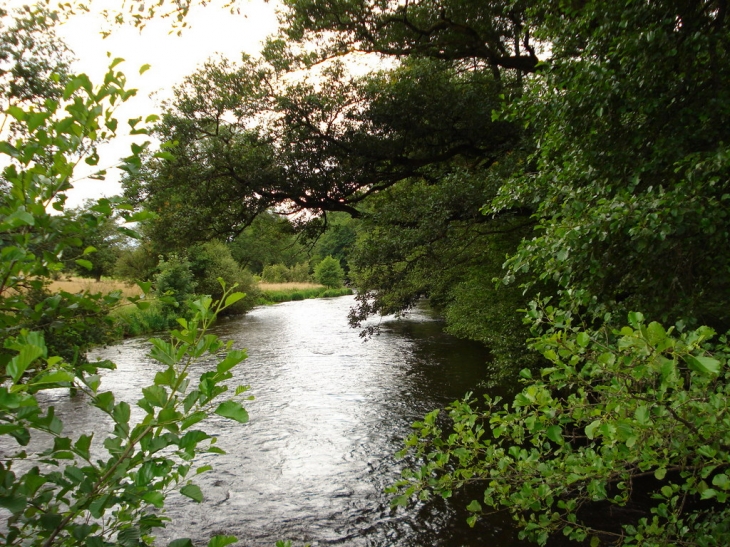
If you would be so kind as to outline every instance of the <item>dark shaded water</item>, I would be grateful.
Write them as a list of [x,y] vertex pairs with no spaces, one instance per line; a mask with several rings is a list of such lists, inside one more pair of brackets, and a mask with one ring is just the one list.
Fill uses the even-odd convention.
[[[346,320],[352,297],[286,303],[257,309],[245,317],[221,322],[215,329],[218,335],[248,349],[249,358],[235,370],[236,382],[251,385],[256,399],[246,405],[252,420],[246,425],[211,418],[203,429],[218,436],[218,445],[229,453],[224,456],[204,456],[200,462],[211,463],[215,470],[196,479],[207,498],[201,505],[173,495],[166,511],[174,521],[158,535],[160,544],[177,537],[190,537],[204,545],[212,534],[234,534],[244,546],[271,546],[279,539],[291,539],[295,544],[365,546],[474,546],[515,547],[519,545],[508,525],[486,521],[471,529],[465,524],[467,498],[450,502],[453,507],[440,500],[403,509],[392,510],[383,488],[399,477],[401,464],[392,458],[410,429],[410,423],[429,411],[462,396],[484,377],[485,350],[480,346],[441,334],[441,324],[419,309],[401,321],[383,321],[380,335],[364,343]],[[137,338],[96,352],[94,356],[114,360],[119,368],[105,377],[106,386],[112,386],[119,398],[136,401],[140,388],[150,382],[157,366],[146,357],[148,344]],[[74,415],[66,428],[78,431],[95,419],[81,401],[60,393],[53,400],[59,412]]]

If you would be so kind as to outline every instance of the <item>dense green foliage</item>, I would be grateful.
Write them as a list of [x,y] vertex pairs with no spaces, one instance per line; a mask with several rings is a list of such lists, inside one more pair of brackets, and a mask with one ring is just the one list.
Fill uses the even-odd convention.
[[[420,467],[408,471],[392,491],[400,493],[396,503],[407,503],[415,493],[426,499],[433,492],[449,498],[454,490],[472,482],[485,483],[483,496],[469,505],[472,525],[481,513],[505,508],[514,514],[524,536],[545,545],[551,533],[559,532],[579,542],[592,535],[591,545],[621,543],[629,545],[726,545],[730,539],[730,509],[727,505],[729,486],[727,430],[730,425],[727,404],[730,387],[729,349],[725,336],[714,346],[708,343],[715,333],[707,327],[681,333],[667,331],[658,323],[644,324],[641,314],[631,314],[630,325],[615,332],[592,332],[566,324],[532,344],[552,362],[535,380],[529,370],[523,371],[527,386],[509,405],[488,396],[478,405],[468,397],[448,407],[454,431],[443,432],[436,410],[414,425],[416,432],[405,442],[408,449],[424,460]],[[612,523],[592,515],[586,509],[596,503],[626,506],[636,497],[645,498],[652,511],[637,518],[627,513],[620,522]],[[550,308],[546,321],[565,321]]]
[[344,279],[344,272],[341,267],[338,260],[330,256],[326,256],[315,268],[314,277],[317,282],[329,288],[336,288],[341,287]]

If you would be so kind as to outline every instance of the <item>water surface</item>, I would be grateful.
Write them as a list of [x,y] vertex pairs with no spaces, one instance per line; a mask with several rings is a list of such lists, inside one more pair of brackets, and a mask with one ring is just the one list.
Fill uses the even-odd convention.
[[[410,424],[431,410],[462,396],[484,377],[487,354],[482,346],[442,334],[442,325],[421,308],[402,320],[382,321],[379,335],[366,342],[347,323],[347,312],[354,300],[350,297],[284,303],[255,309],[245,317],[221,321],[214,331],[247,351],[250,357],[234,370],[236,383],[250,385],[255,400],[245,404],[252,420],[242,425],[215,417],[203,423],[203,429],[218,436],[218,445],[228,452],[225,456],[204,455],[200,461],[214,466],[214,471],[196,478],[207,499],[200,505],[179,496],[171,497],[166,513],[174,521],[159,533],[159,545],[178,537],[188,537],[204,545],[213,534],[234,534],[244,546],[273,546],[277,539],[291,539],[295,544],[363,546],[473,546],[518,547],[512,528],[498,521],[487,521],[472,529],[465,524],[466,497],[447,504],[441,500],[394,510],[383,488],[399,478],[401,464],[392,457],[410,431]],[[158,367],[146,355],[149,346],[143,339],[134,339],[94,352],[95,357],[112,359],[119,367],[104,379],[120,398],[136,402],[140,388],[150,382]],[[66,428],[81,430],[96,418],[80,401],[59,393],[54,402],[60,412],[74,414]]]

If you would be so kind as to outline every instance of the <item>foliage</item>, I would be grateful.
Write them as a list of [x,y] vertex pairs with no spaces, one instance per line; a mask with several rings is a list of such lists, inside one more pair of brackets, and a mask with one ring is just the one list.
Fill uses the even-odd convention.
[[[156,299],[149,302],[149,306],[141,309],[133,305],[120,306],[111,311],[110,316],[113,322],[113,330],[115,339],[145,335],[169,330],[178,326],[177,317],[164,302]],[[184,314],[184,310],[179,310],[178,315]]]
[[[509,405],[487,396],[482,406],[467,398],[448,407],[453,425],[444,433],[436,411],[414,425],[416,432],[407,440],[407,452],[425,460],[422,466],[406,472],[398,487],[397,503],[405,503],[413,494],[450,496],[453,490],[473,481],[485,484],[483,497],[470,503],[472,525],[483,512],[508,509],[521,529],[521,535],[544,545],[551,534],[558,532],[579,541],[592,536],[591,546],[604,542],[626,545],[725,545],[730,538],[728,497],[730,453],[727,442],[730,369],[728,359],[730,352],[725,335],[712,345],[713,331],[706,327],[680,333],[654,322],[646,324],[641,313],[629,314],[630,325],[618,331],[593,331],[573,326],[563,311],[534,307],[529,314],[554,326],[551,332],[533,340],[530,344],[552,363],[535,379],[528,369],[523,372],[527,385]],[[625,507],[642,491],[647,505],[632,508],[640,517],[622,520],[620,528],[602,519],[592,519],[587,505],[598,502]]]
[[69,77],[70,54],[64,43],[57,38],[54,31],[54,26],[58,19],[57,14],[41,6],[37,5],[10,12],[6,9],[0,9],[0,93],[3,111],[13,104],[34,104],[40,107],[46,99],[57,100],[61,98],[64,86],[68,83]]
[[536,238],[525,239],[517,253],[510,259],[508,276],[529,271],[532,279],[553,279],[563,290],[563,307],[575,310],[588,306],[600,322],[608,311],[622,316],[631,309],[640,309],[655,319],[672,323],[680,318],[689,323],[711,325],[722,331],[730,327],[727,302],[730,284],[728,261],[728,156],[730,101],[727,87],[719,83],[728,77],[730,36],[723,2],[690,3],[666,0],[662,2],[588,2],[576,11],[557,2],[544,2],[531,9],[536,25],[535,33],[552,44],[553,57],[514,108],[515,116],[533,127],[541,145],[524,172],[504,186],[490,210],[534,202],[538,207],[539,231]]
[[307,263],[299,263],[289,267],[280,263],[278,264],[271,264],[264,267],[261,277],[262,281],[269,283],[281,283],[294,282],[305,283],[310,281],[309,266]]
[[[5,544],[76,545],[80,542],[101,545],[125,544],[150,545],[152,528],[164,526],[165,520],[153,509],[163,507],[166,493],[178,485],[182,494],[198,502],[202,500],[202,492],[192,481],[193,473],[205,472],[210,466],[194,466],[194,456],[198,451],[223,452],[214,445],[216,438],[191,427],[212,412],[243,423],[249,418],[240,403],[232,398],[221,401],[220,397],[228,388],[223,382],[231,378],[230,369],[246,357],[244,351],[234,350],[206,331],[224,303],[213,306],[210,297],[192,302],[193,320],[181,320],[182,329],[171,332],[171,341],[153,339],[151,356],[162,365],[152,384],[142,390],[143,396],[137,404],[146,414],[139,423],[130,423],[131,407],[126,401],[117,402],[112,392],[100,390],[99,368],[113,368],[112,363],[96,363],[74,368],[48,353],[41,335],[23,330],[17,337],[6,340],[6,348],[18,351],[5,369],[2,408],[3,434],[13,438],[21,448],[0,469],[2,506],[10,511],[7,531],[2,534]],[[45,409],[36,396],[41,390],[72,386],[89,398],[91,404],[113,421],[114,428],[102,443],[108,457],[102,459],[97,456],[98,448],[92,445],[94,434],[84,434],[75,439],[62,435],[62,421],[51,407]],[[198,382],[191,382],[188,371],[193,363],[200,358],[215,358],[216,368],[203,373]],[[49,444],[35,454],[22,450],[39,431],[50,434]],[[38,459],[45,467],[20,465],[25,458]],[[231,302],[243,295],[228,292],[225,297]],[[236,388],[237,397],[246,388]]]
[[152,279],[157,270],[158,260],[158,256],[153,253],[149,240],[141,239],[134,247],[123,249],[120,254],[114,267],[113,276],[131,282],[146,282]]
[[267,265],[280,264],[290,267],[304,259],[305,255],[305,250],[299,242],[293,225],[285,218],[267,211],[257,216],[250,225],[229,243],[229,247],[234,258],[241,266],[260,276]]
[[195,293],[197,282],[194,277],[191,267],[191,263],[185,258],[174,254],[166,259],[161,259],[158,265],[159,272],[154,277],[154,284],[158,297],[169,297],[168,304],[174,308],[178,308],[182,304],[191,298]]
[[318,262],[328,256],[336,258],[339,262],[347,278],[350,268],[349,257],[354,247],[357,235],[358,220],[344,213],[330,213],[324,216],[322,231],[317,237],[316,241],[312,248],[313,261]]
[[[155,241],[196,241],[240,233],[254,218],[275,206],[279,212],[294,213],[304,210],[362,214],[358,207],[367,197],[410,177],[430,177],[429,166],[484,162],[490,164],[515,141],[520,132],[514,124],[491,118],[492,110],[498,106],[502,84],[486,73],[460,70],[427,60],[410,60],[402,67],[358,78],[351,77],[337,64],[323,69],[314,82],[283,83],[273,64],[247,58],[237,65],[228,61],[210,62],[190,77],[176,90],[175,100],[157,128],[159,138],[170,142],[173,155],[147,161],[140,172],[124,180],[125,195],[160,215],[153,225]],[[298,215],[303,221],[312,216]]]
[[272,290],[262,290],[258,299],[257,304],[266,305],[276,303],[314,298],[323,298],[344,296],[353,294],[352,289],[346,287],[330,289],[323,287],[315,287],[311,288],[301,288],[285,290],[286,289]]
[[342,285],[344,278],[344,272],[341,267],[339,261],[330,256],[327,256],[315,267],[314,276],[317,282],[329,288],[336,288]]
[[122,219],[114,216],[109,217],[96,215],[91,209],[94,205],[92,201],[79,208],[65,211],[71,222],[78,224],[81,228],[80,233],[81,247],[89,250],[84,257],[87,262],[79,264],[70,259],[67,263],[66,268],[83,277],[92,277],[99,281],[102,276],[112,277],[115,272],[116,265],[130,237],[119,228],[126,229],[118,224]]
[[[175,144],[176,157],[151,159],[143,175],[127,182],[128,193],[164,215],[157,224],[162,238],[216,237],[240,232],[258,215],[273,208],[321,226],[327,213],[344,212],[361,219],[355,253],[347,257],[360,292],[353,319],[357,323],[372,314],[400,312],[424,295],[443,311],[453,332],[488,342],[504,360],[523,361],[536,373],[537,356],[579,359],[579,371],[607,368],[584,385],[575,379],[560,384],[551,369],[521,395],[548,390],[545,406],[531,423],[526,404],[504,411],[491,404],[488,417],[527,427],[544,416],[547,429],[534,432],[535,448],[522,446],[521,428],[501,432],[498,421],[488,425],[499,431],[505,460],[489,460],[488,448],[466,439],[454,457],[465,465],[443,494],[471,480],[484,479],[490,497],[482,503],[515,508],[530,536],[541,541],[559,527],[578,540],[593,524],[559,526],[592,498],[620,503],[643,498],[615,476],[633,477],[665,501],[638,503],[636,511],[655,509],[646,522],[633,522],[619,542],[650,543],[663,535],[688,544],[721,543],[722,499],[702,500],[702,491],[722,492],[722,466],[694,479],[692,465],[706,465],[705,439],[692,433],[701,426],[683,412],[697,402],[699,415],[713,422],[707,406],[724,395],[725,371],[691,370],[698,363],[725,363],[725,349],[702,348],[691,339],[708,336],[701,323],[723,333],[729,326],[728,179],[730,36],[726,2],[607,0],[358,2],[346,0],[287,0],[280,37],[269,41],[263,59],[210,63],[183,84],[157,132]],[[653,446],[631,441],[620,421],[648,436],[638,404],[661,401],[646,419],[678,434],[650,442],[677,442],[651,460]],[[363,77],[350,77],[336,58],[355,50],[390,56],[391,65]],[[547,328],[535,305],[531,324],[519,327],[512,311],[540,294],[551,294],[564,312]],[[631,376],[649,366],[654,354],[675,363],[681,383],[658,389],[672,378]],[[561,357],[551,338],[579,315],[585,322],[580,331],[559,335],[580,349]],[[668,347],[652,346],[645,356],[639,338],[652,345],[661,330],[653,321],[693,327],[687,334],[667,333]],[[412,471],[417,483],[439,487],[438,450],[426,467]],[[580,409],[589,404],[605,412],[606,433],[590,428]],[[631,333],[613,334],[628,311],[644,310],[650,327],[633,315]],[[469,432],[471,412],[462,404],[453,442]],[[536,328],[532,356],[515,350],[528,327]],[[477,474],[487,460],[495,464],[487,471],[507,476],[500,492],[489,474]],[[623,402],[629,413],[618,418],[605,393]],[[284,71],[310,67],[310,78],[288,79]],[[597,343],[617,360],[609,365],[596,360]],[[655,473],[666,463],[666,474],[647,481],[642,473]],[[618,378],[632,378],[624,392],[617,392]],[[577,478],[559,473],[578,466]],[[506,272],[498,270],[507,254]]]
[[[125,76],[115,68],[121,60],[115,59],[100,86],[93,86],[87,76],[39,72],[33,76],[46,77],[51,90],[29,98],[16,96],[3,86],[3,127],[14,124],[13,132],[4,132],[0,144],[3,184],[0,195],[0,332],[3,347],[0,356],[0,434],[5,453],[0,468],[0,505],[7,513],[0,537],[5,545],[151,545],[151,528],[164,526],[166,519],[158,514],[170,489],[179,487],[182,494],[200,502],[202,494],[192,480],[193,473],[206,471],[208,467],[195,465],[196,452],[218,452],[214,438],[193,426],[211,413],[243,423],[249,418],[238,399],[246,388],[238,388],[232,398],[224,398],[232,367],[245,358],[245,352],[232,348],[206,332],[217,313],[243,296],[239,293],[225,292],[223,302],[215,305],[209,297],[192,302],[191,321],[182,320],[168,341],[153,339],[151,355],[161,366],[152,384],[144,389],[137,405],[145,415],[139,423],[131,422],[131,405],[100,388],[102,369],[114,368],[110,362],[88,363],[82,358],[96,330],[107,328],[106,310],[119,300],[119,295],[66,294],[49,295],[43,291],[50,277],[63,269],[64,262],[71,255],[79,266],[86,267],[91,249],[83,247],[82,230],[95,228],[114,215],[113,202],[101,199],[88,213],[97,220],[81,225],[63,214],[66,191],[71,189],[75,166],[82,160],[91,166],[97,164],[96,144],[114,137],[118,124],[113,109],[135,94],[125,87]],[[39,395],[45,390],[68,387],[81,394],[102,414],[94,432],[73,437],[63,434],[63,418]],[[212,360],[213,368],[195,380],[188,375],[191,364],[200,359]],[[77,356],[63,356],[63,344],[47,344],[45,335],[76,346]],[[24,32],[35,32],[18,19],[18,43],[27,44]],[[39,57],[28,66],[57,66],[52,58]],[[134,134],[146,132],[137,119],[129,121]],[[213,537],[211,547],[232,542],[230,537]],[[140,161],[134,154],[124,162],[128,169]],[[22,86],[22,74],[4,73]],[[125,220],[143,220],[146,216],[127,214]],[[109,423],[110,431],[103,432],[103,423]]]
[[236,284],[247,296],[227,308],[227,313],[244,313],[253,307],[258,290],[255,285],[252,275],[239,266],[232,256],[230,249],[226,244],[216,241],[212,241],[202,245],[191,247],[188,251],[188,258],[191,272],[195,279],[196,293],[211,296],[216,300],[222,298],[223,289],[220,282],[221,278],[227,286]]

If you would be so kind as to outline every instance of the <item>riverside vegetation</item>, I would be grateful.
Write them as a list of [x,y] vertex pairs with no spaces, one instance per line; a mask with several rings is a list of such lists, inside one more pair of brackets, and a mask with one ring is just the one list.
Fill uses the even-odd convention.
[[[75,161],[97,162],[93,142],[112,136],[118,124],[105,107],[130,96],[115,63],[101,88],[69,73],[61,46],[50,38],[55,15],[41,10],[10,20],[2,38],[8,61],[25,69],[3,72],[6,126],[12,131],[0,147],[9,164],[3,172],[2,231],[4,361],[7,381],[2,434],[26,443],[31,427],[57,432],[57,418],[38,409],[33,393],[44,386],[77,384],[95,396],[93,371],[80,350],[100,337],[105,311],[117,298],[43,293],[44,279],[71,264],[91,272],[97,244],[83,242],[116,215],[139,222],[139,244],[118,257],[119,270],[155,282],[175,310],[200,286],[212,287],[216,277],[204,274],[215,256],[227,256],[216,268],[241,277],[241,286],[280,263],[291,276],[310,255],[309,272],[331,256],[358,291],[350,322],[358,327],[372,315],[403,312],[424,296],[444,315],[449,332],[486,343],[494,355],[491,379],[523,382],[507,400],[472,395],[417,422],[402,454],[407,460],[403,479],[391,488],[396,505],[480,490],[468,507],[474,527],[485,512],[511,513],[522,537],[544,545],[555,535],[592,545],[723,546],[730,543],[730,419],[727,330],[730,326],[730,150],[730,26],[725,0],[528,0],[369,2],[342,0],[287,0],[282,7],[279,32],[265,43],[260,56],[212,60],[181,82],[161,118],[149,117],[150,132],[164,143],[158,152],[138,145],[124,164],[124,200],[102,200],[84,211],[62,216],[47,215],[49,205],[61,212]],[[119,425],[108,442],[110,471],[60,462],[70,454],[85,458],[87,440],[60,440],[44,457],[68,472],[44,475],[36,468],[15,476],[4,464],[3,503],[13,514],[9,542],[38,536],[46,541],[147,543],[150,526],[158,524],[140,493],[166,465],[123,427],[126,408],[99,403]],[[161,373],[160,382],[143,395],[151,426],[185,459],[191,456],[181,429],[192,406],[168,415],[168,375]],[[355,51],[390,60],[361,77],[348,73],[346,58]],[[13,57],[12,36],[22,30],[34,38],[36,56]],[[119,495],[107,480],[122,468],[130,471]],[[596,508],[616,507],[619,519],[594,518]],[[140,468],[114,463],[138,452]],[[96,520],[84,527],[74,518],[87,509]],[[224,403],[223,411],[243,420],[242,408]],[[133,19],[140,25],[150,13],[142,4]],[[106,509],[123,502],[131,508],[108,516]],[[174,10],[182,23],[189,4],[183,1]],[[146,131],[141,120],[131,120],[133,131]]]

